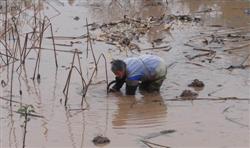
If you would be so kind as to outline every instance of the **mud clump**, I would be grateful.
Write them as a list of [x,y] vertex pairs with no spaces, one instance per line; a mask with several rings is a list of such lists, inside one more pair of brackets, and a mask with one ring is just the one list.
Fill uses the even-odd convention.
[[75,21],[79,21],[81,19],[77,16],[73,18]]
[[100,136],[96,136],[92,141],[95,145],[102,144],[106,144],[110,143],[110,140],[106,137]]
[[204,87],[205,85],[203,82],[197,79],[194,79],[192,83],[187,86],[192,87]]
[[172,129],[170,130],[165,130],[159,132],[162,134],[170,134],[175,132],[177,131]]
[[195,98],[199,95],[197,93],[193,92],[190,90],[185,90],[181,93],[180,97],[187,99],[190,99]]
[[7,85],[7,83],[3,80],[1,80],[1,83],[2,87],[6,87]]

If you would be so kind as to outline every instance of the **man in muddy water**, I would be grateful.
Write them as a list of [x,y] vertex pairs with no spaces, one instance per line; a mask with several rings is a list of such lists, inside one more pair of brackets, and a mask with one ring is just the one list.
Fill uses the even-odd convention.
[[139,90],[144,90],[150,92],[159,91],[162,84],[166,77],[167,71],[167,67],[163,59],[155,55],[144,55],[137,57],[133,57],[127,58],[123,60],[113,60],[111,63],[111,69],[113,73],[114,73],[116,77],[116,81],[114,85],[109,91],[112,92],[118,92],[125,82],[126,82],[126,94],[129,95],[135,95],[136,90],[139,85]]

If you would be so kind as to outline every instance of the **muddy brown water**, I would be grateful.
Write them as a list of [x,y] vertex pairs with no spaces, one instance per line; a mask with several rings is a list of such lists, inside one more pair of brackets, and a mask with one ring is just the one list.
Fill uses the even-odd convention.
[[[229,70],[225,69],[232,65],[238,65],[246,58],[245,65],[250,65],[250,58],[246,59],[250,53],[249,46],[238,49],[228,53],[219,48],[216,53],[216,57],[209,63],[205,56],[189,60],[185,56],[193,56],[200,53],[185,45],[192,37],[218,30],[223,32],[232,29],[241,29],[246,33],[246,37],[250,37],[250,16],[247,12],[250,8],[250,0],[205,0],[201,1],[191,0],[168,0],[168,5],[165,1],[137,0],[112,1],[90,0],[53,0],[51,1],[40,1],[39,6],[36,1],[36,9],[40,10],[36,17],[48,16],[52,22],[55,36],[78,37],[86,33],[86,17],[89,23],[95,22],[101,24],[122,19],[124,15],[143,18],[158,17],[171,14],[180,15],[188,14],[202,19],[201,23],[176,21],[168,33],[161,30],[164,26],[160,25],[149,30],[140,40],[140,48],[152,48],[151,42],[158,39],[162,40],[159,46],[167,44],[172,46],[171,51],[157,50],[146,50],[136,54],[150,53],[158,55],[165,59],[168,65],[174,63],[168,70],[167,78],[164,83],[159,94],[152,94],[137,92],[135,96],[125,96],[123,88],[121,93],[107,94],[106,90],[104,61],[100,62],[97,74],[95,75],[86,95],[84,103],[81,107],[82,86],[80,76],[73,72],[70,86],[67,109],[64,105],[65,97],[63,93],[73,54],[66,52],[57,52],[59,69],[55,69],[53,50],[42,50],[40,67],[41,81],[32,80],[36,59],[37,52],[32,50],[26,62],[26,66],[22,68],[20,78],[17,72],[14,71],[12,99],[20,103],[13,102],[11,109],[8,101],[1,99],[0,114],[1,132],[0,144],[1,148],[23,147],[23,118],[15,112],[19,109],[21,105],[30,104],[34,106],[34,110],[44,118],[31,117],[27,125],[25,147],[29,148],[80,147],[149,147],[142,142],[142,140],[157,144],[158,146],[151,144],[152,148],[164,146],[175,147],[239,147],[246,148],[250,147],[249,112],[249,100],[221,100],[167,101],[170,99],[174,99],[187,89],[197,93],[199,98],[214,98],[227,97],[250,98],[250,68]],[[86,39],[55,38],[56,49],[69,51],[76,48],[82,51],[81,60],[85,79],[89,80],[94,67],[93,60],[90,52],[87,59],[86,44]],[[134,53],[121,52],[114,46],[94,41],[93,46],[96,55],[99,56],[102,52],[106,56],[108,64],[113,58],[123,58],[134,55]],[[31,2],[23,0],[19,5],[26,10],[21,13],[19,26],[22,44],[26,33],[31,30],[31,19],[34,14]],[[6,82],[8,86],[0,85],[1,97],[10,99],[11,66],[5,66],[1,60],[0,79]],[[105,145],[96,145],[91,141],[98,135],[107,136],[111,142]],[[201,89],[197,90],[187,86],[195,79],[202,81],[206,85]],[[4,2],[1,1],[1,24],[0,33],[4,32]],[[41,47],[53,49],[51,40],[45,38]],[[10,0],[9,5],[14,5],[10,15],[16,15],[14,4]],[[114,78],[113,74],[108,70],[109,82]],[[0,45],[1,54],[6,52],[4,46]],[[77,42],[70,46],[62,46],[58,44],[70,45],[72,41]],[[50,36],[49,32],[45,32],[46,37]],[[15,69],[20,64],[16,62]],[[18,93],[22,89],[22,96]],[[81,109],[88,107],[85,111]],[[0,40],[5,41],[1,36]]]

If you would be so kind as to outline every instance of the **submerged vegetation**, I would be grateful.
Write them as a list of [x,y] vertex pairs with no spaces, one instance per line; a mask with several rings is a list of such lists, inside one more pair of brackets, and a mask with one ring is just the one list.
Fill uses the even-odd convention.
[[18,109],[17,113],[19,113],[21,117],[25,118],[24,119],[23,123],[25,123],[20,127],[23,127],[24,131],[23,138],[23,148],[25,147],[25,142],[27,130],[27,124],[30,120],[30,118],[28,116],[33,113],[35,113],[34,108],[32,105],[28,105],[26,106],[22,106]]

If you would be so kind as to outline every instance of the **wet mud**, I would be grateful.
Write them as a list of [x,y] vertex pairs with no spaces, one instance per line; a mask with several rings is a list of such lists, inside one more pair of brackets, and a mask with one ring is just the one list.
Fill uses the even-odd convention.
[[[49,1],[9,0],[0,2],[0,129],[0,148],[69,147],[136,147],[239,147],[246,148],[250,147],[249,121],[250,79],[250,17],[249,13],[250,5],[250,0],[219,1],[215,0],[115,0],[53,0]],[[114,59],[136,56],[142,54],[154,54],[163,58],[168,66],[168,73],[159,93],[150,93],[137,91],[135,96],[126,96],[123,88],[118,92],[114,93],[106,91],[113,84],[114,76],[110,70],[110,62]]]
[[97,145],[100,144],[106,144],[110,142],[110,140],[106,137],[98,136],[93,139],[93,143]]
[[190,87],[204,87],[205,85],[203,82],[197,79],[195,79],[189,84],[187,85]]
[[199,95],[197,93],[193,92],[190,90],[185,90],[181,93],[180,97],[182,97],[186,99],[193,98],[197,97]]

